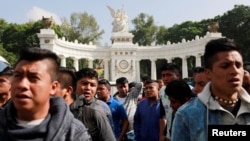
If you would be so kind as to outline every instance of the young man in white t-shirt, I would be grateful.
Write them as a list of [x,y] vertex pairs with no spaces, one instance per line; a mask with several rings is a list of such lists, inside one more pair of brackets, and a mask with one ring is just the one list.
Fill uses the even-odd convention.
[[136,83],[135,86],[130,89],[130,92],[129,89],[129,83],[127,78],[125,77],[121,77],[117,79],[116,78],[116,82],[117,90],[118,92],[114,94],[114,98],[123,104],[124,107],[128,116],[129,125],[128,128],[127,134],[127,138],[130,138],[130,140],[134,140],[134,133],[133,129],[134,115],[137,107],[138,99],[139,96],[141,92],[142,88],[142,83],[140,82]]

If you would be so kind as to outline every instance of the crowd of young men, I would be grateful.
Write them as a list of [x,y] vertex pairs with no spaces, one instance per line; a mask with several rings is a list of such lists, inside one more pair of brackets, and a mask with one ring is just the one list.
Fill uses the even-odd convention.
[[[194,68],[193,83],[188,83],[182,80],[178,66],[173,63],[168,63],[161,68],[161,76],[164,86],[161,85],[160,81],[148,79],[143,82],[129,82],[126,77],[121,77],[116,80],[116,84],[117,92],[112,95],[110,82],[106,79],[99,79],[98,72],[91,68],[84,68],[78,71],[71,68],[59,66],[58,57],[56,54],[48,50],[39,48],[30,48],[22,52],[16,64],[12,67],[4,62],[0,62],[0,140],[6,141],[9,140],[48,140],[101,141],[180,141],[186,140],[193,141],[208,140],[208,132],[206,127],[213,124],[220,125],[245,125],[249,124],[250,113],[249,78],[249,65],[246,61],[244,64],[239,48],[234,41],[227,38],[222,38],[209,41],[205,47],[204,62],[205,66]],[[144,97],[140,99],[142,92]],[[199,118],[193,118],[194,115]]]

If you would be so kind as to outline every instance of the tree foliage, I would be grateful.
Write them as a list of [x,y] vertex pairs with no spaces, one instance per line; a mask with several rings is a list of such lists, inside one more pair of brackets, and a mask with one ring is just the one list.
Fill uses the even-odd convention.
[[201,36],[204,32],[204,27],[198,22],[187,21],[180,24],[176,24],[169,28],[168,30],[168,34],[164,35],[167,36],[164,38],[173,43],[173,42],[175,43],[179,42],[183,39],[190,40],[194,39],[196,35]]
[[[134,29],[130,31],[134,36],[133,43],[137,43],[141,46],[150,46],[153,42],[157,45],[163,45],[169,42],[174,43],[181,42],[182,39],[191,40],[197,35],[201,37],[205,35],[207,31],[207,26],[212,22],[218,22],[220,27],[219,30],[223,36],[233,39],[242,47],[242,53],[244,60],[248,60],[250,57],[250,6],[236,5],[233,9],[225,12],[222,16],[216,16],[210,19],[204,19],[200,21],[186,21],[179,24],[175,24],[171,27],[165,27],[164,25],[158,26],[155,24],[153,16],[141,12],[132,22]],[[25,24],[8,23],[3,19],[0,18],[0,54],[13,64],[21,50],[30,47],[40,46],[39,40],[37,35],[43,27],[41,21],[42,20],[24,23]],[[62,19],[62,25],[52,25],[58,37],[65,37],[69,41],[73,41],[77,39],[79,43],[87,43],[92,42],[98,45],[104,31],[100,29],[98,24],[93,16],[85,12],[83,13],[72,13],[69,21],[65,18]],[[141,69],[143,75],[150,74],[150,67],[151,63],[146,60],[142,60]],[[194,58],[192,58],[188,63],[189,69],[194,66]],[[80,63],[80,67],[87,67],[87,62],[83,59]],[[164,61],[157,62],[157,67],[160,67]],[[178,59],[173,61],[180,65],[182,64]],[[67,64],[73,65],[73,61],[71,59]],[[94,65],[99,61],[97,60]]]
[[70,21],[69,21],[65,18],[62,19],[62,23],[61,28],[62,33],[63,33],[67,40],[72,41],[78,40],[79,43],[89,43],[91,42],[95,44],[99,44],[99,40],[101,39],[101,36],[104,32],[104,30],[100,30],[100,28],[98,24],[93,16],[88,14],[89,13],[83,12],[85,13],[72,13],[70,17]]
[[150,16],[146,14],[143,13],[139,14],[139,16],[132,20],[133,25],[134,23],[135,29],[130,31],[134,34],[133,43],[138,43],[139,46],[148,46],[152,44],[155,40],[156,33],[158,29],[154,22],[153,16]]
[[[204,19],[200,21],[195,22],[191,21],[186,21],[182,23],[178,24],[174,24],[173,26],[168,28],[163,25],[158,27],[151,28],[155,26],[153,17],[143,13],[139,14],[132,22],[134,25],[134,30],[130,31],[134,34],[133,42],[145,46],[150,45],[153,41],[157,45],[161,45],[166,44],[169,42],[173,43],[177,43],[182,41],[182,39],[190,40],[194,39],[196,35],[201,37],[205,35],[208,30],[207,28],[210,23],[214,22],[218,22],[220,27],[219,28],[219,32],[221,32],[223,36],[234,39],[242,48],[242,54],[245,61],[250,57],[250,6],[239,5],[235,5],[233,9],[226,12],[221,16],[216,16],[210,19]],[[141,71],[144,75],[146,74],[150,74],[150,62],[143,60],[141,62]],[[195,62],[194,58],[190,58],[188,62],[189,69],[189,76],[192,69],[191,67],[195,67]],[[181,65],[181,61],[172,60],[179,65]],[[157,71],[161,65],[158,62]],[[152,32],[151,29],[155,29]]]
[[166,38],[168,38],[168,34],[169,34],[168,30],[165,26],[161,26],[158,28],[158,32],[156,34],[156,38],[155,39],[156,45],[160,45],[167,44],[168,39]]
[[247,60],[250,56],[250,6],[239,5],[235,5],[234,9],[231,10],[225,13],[221,17],[217,17],[218,20],[220,25],[220,30],[224,36],[235,40],[242,48],[242,54],[244,59]]

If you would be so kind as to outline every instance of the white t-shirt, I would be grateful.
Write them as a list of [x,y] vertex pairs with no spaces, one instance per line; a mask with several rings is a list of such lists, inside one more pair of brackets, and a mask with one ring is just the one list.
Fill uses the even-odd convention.
[[124,97],[122,98],[117,95],[116,97],[120,103],[124,104],[125,101],[127,97]]
[[173,112],[171,107],[170,106],[170,101],[168,97],[165,93],[165,90],[166,86],[164,86],[160,89],[159,96],[160,94],[160,98],[162,102],[163,106],[165,110],[167,123],[167,137],[170,138],[170,131],[169,133],[170,129],[172,120],[172,112]]

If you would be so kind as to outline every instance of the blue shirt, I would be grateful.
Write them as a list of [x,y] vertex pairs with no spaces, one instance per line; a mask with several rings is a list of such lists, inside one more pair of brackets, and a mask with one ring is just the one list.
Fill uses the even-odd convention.
[[134,118],[134,129],[136,141],[158,141],[159,139],[159,119],[162,118],[160,112],[160,100],[158,100],[152,105],[150,105],[150,103],[148,99],[147,98],[138,103]]
[[123,104],[116,100],[111,96],[109,100],[107,102],[108,105],[111,110],[112,114],[113,121],[115,133],[115,137],[118,138],[120,136],[121,128],[121,123],[123,120],[128,118],[126,112],[125,108],[124,108]]

